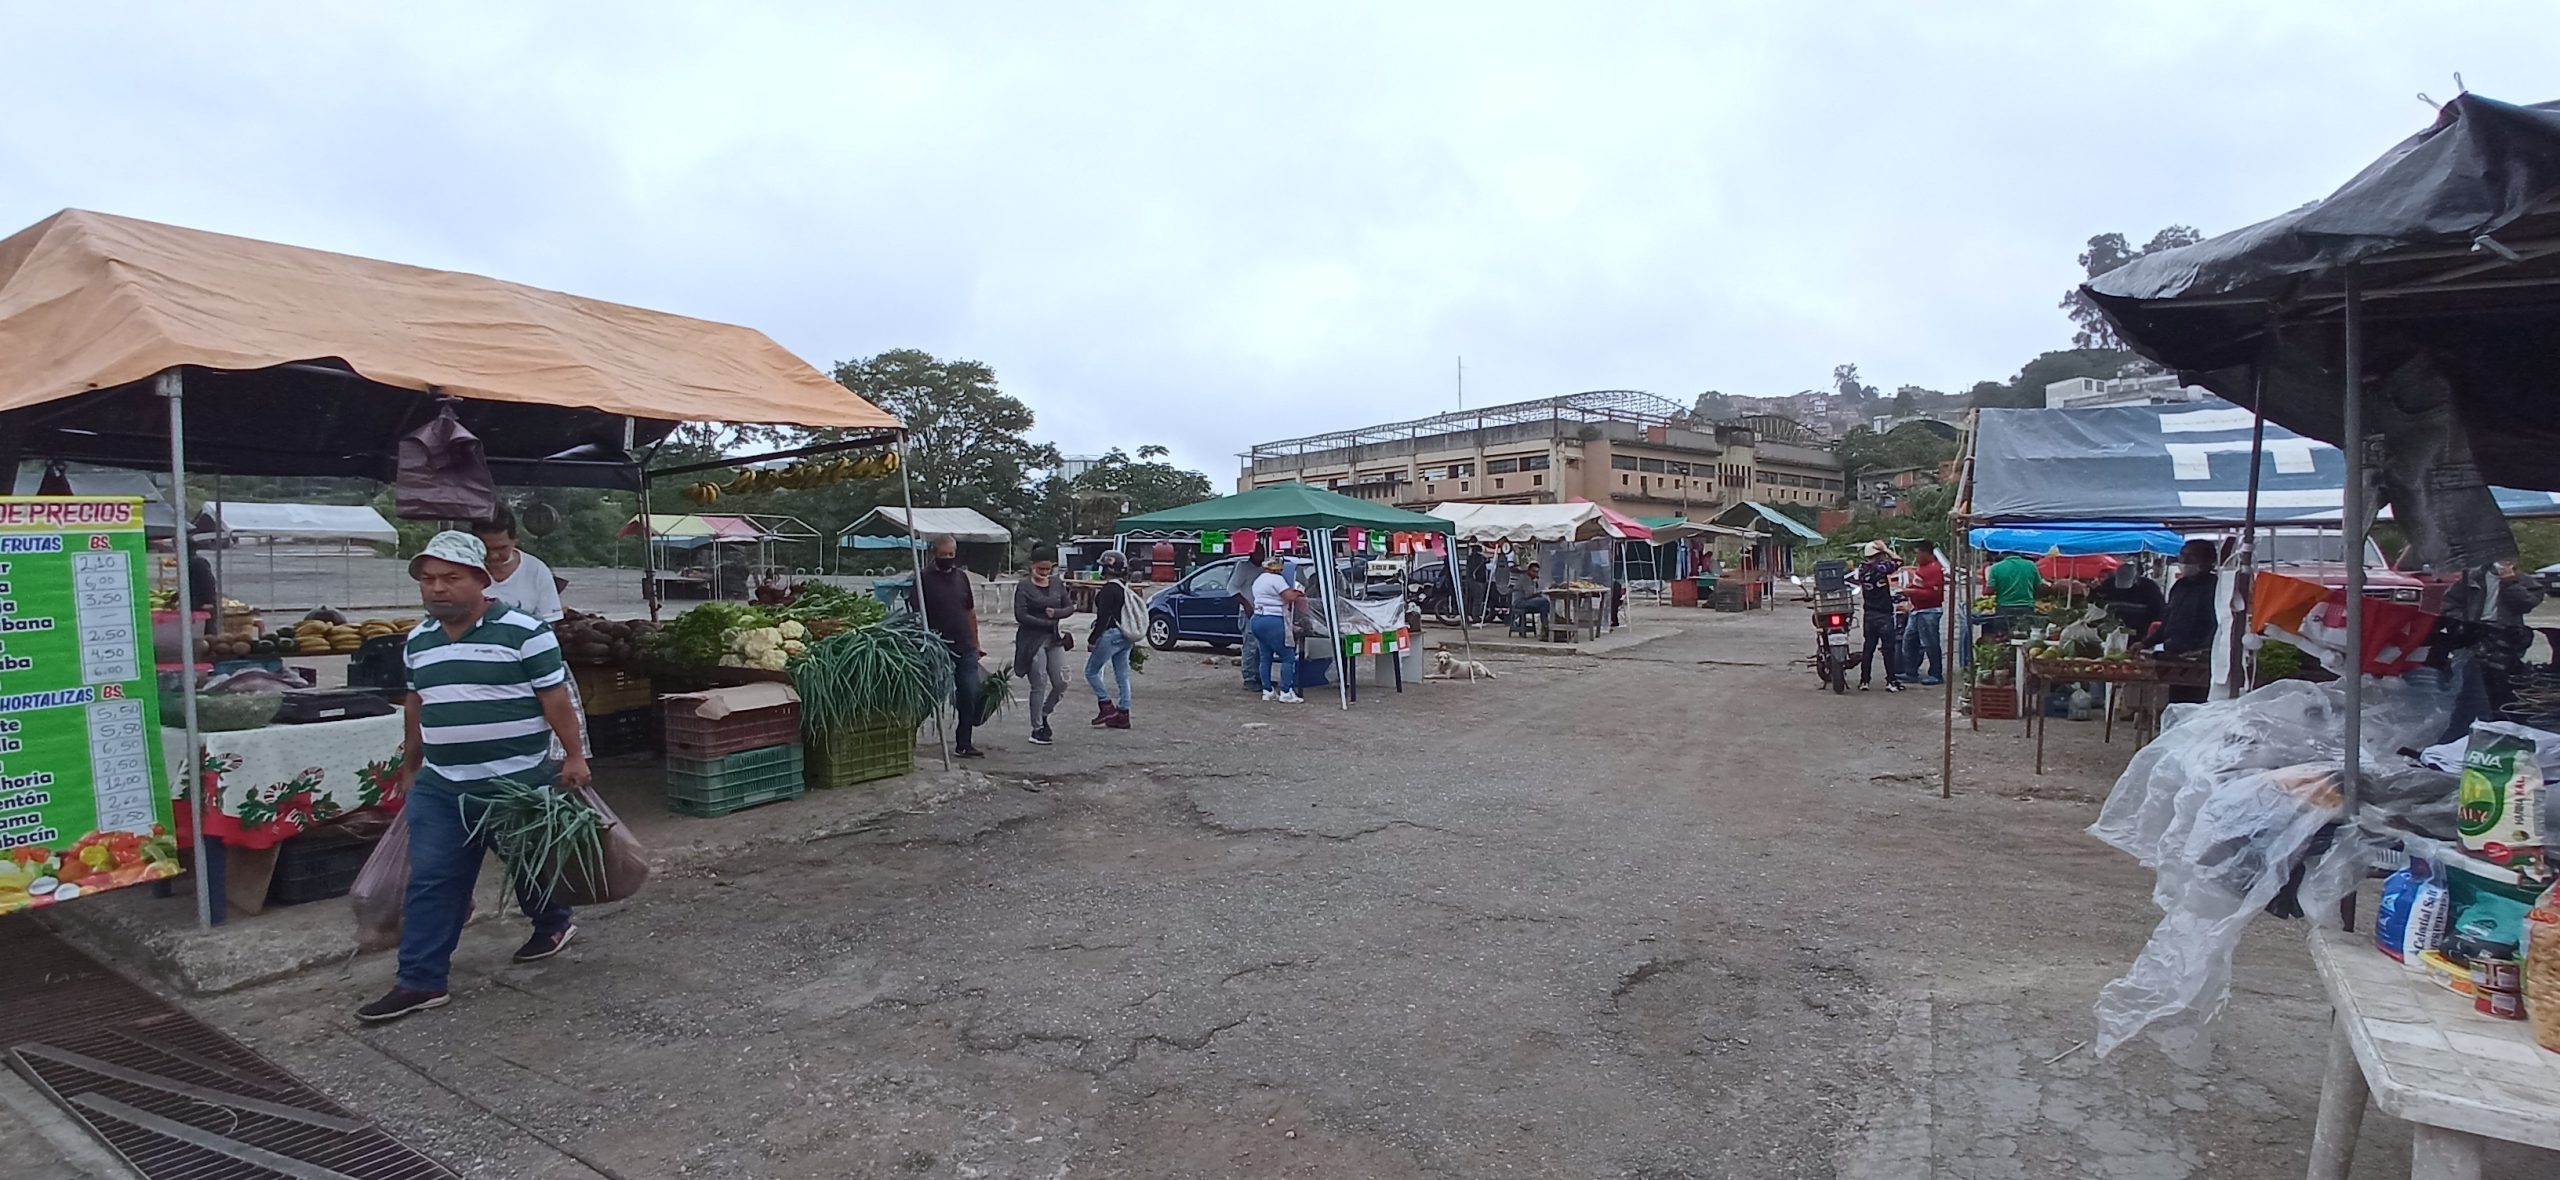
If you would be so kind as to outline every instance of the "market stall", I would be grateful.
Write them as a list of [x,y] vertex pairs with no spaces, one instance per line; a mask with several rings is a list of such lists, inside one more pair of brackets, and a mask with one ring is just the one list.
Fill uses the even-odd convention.
[[[2339,680],[2326,686],[2284,680],[2179,716],[2116,785],[2093,832],[2156,869],[2164,920],[2136,962],[2098,997],[2102,1053],[2139,1034],[2192,1054],[2228,997],[2233,951],[2247,916],[2267,907],[2327,921],[2375,870],[2406,862],[2384,885],[2371,936],[2392,977],[2468,995],[2470,1013],[2379,983],[2375,963],[2343,967],[2338,956],[2363,952],[2324,932],[2314,946],[2339,1021],[2311,1151],[2313,1180],[2344,1176],[2367,1095],[2412,1122],[2413,1176],[2477,1176],[2488,1138],[2559,1146],[2553,1073],[2501,1058],[2560,1052],[2560,957],[2543,953],[2541,930],[2560,929],[2560,861],[2538,790],[2560,774],[2560,690],[2560,671],[2487,646],[2511,626],[2474,602],[2420,633],[2367,599],[2366,562],[2349,560],[2334,616]],[[2560,348],[2560,217],[2560,103],[2521,108],[2466,93],[2443,105],[2436,120],[2326,198],[2234,233],[2146,256],[2085,287],[2135,350],[2249,407],[2253,417],[2340,446],[2343,492],[2336,510],[2352,555],[2363,550],[2381,493],[2419,564],[2475,576],[2516,552],[2492,485],[2560,491],[2560,424],[2549,382]],[[2480,720],[2472,673],[2493,661],[2509,674],[2505,720]],[[2402,1048],[2374,1043],[2376,1006],[2397,1005],[2386,1018]],[[2449,670],[2428,657],[2437,645],[2470,655]],[[2262,491],[2253,473],[2245,511],[2254,534]],[[2535,1050],[2497,1022],[2530,1020]],[[2492,1097],[2471,1088],[2483,1071],[2497,1077]]]
[[932,506],[911,509],[883,505],[840,529],[835,540],[840,562],[843,553],[862,550],[910,551],[936,536],[952,536],[965,562],[973,568],[998,572],[1010,567],[1012,534],[1007,528],[972,508]]
[[[1774,606],[1781,580],[1796,580],[1796,551],[1803,547],[1825,544],[1823,534],[1774,507],[1755,501],[1740,501],[1719,512],[1710,522],[1746,534],[1733,540],[1733,560],[1725,563],[1715,591],[1715,609],[1739,611]],[[1809,582],[1804,594],[1810,596]]]
[[[0,471],[32,458],[166,472],[174,486],[195,475],[354,476],[392,483],[403,517],[488,519],[505,485],[624,488],[640,493],[645,556],[652,480],[747,467],[795,483],[840,476],[845,464],[820,457],[865,448],[876,471],[901,470],[902,425],[755,331],[462,275],[69,210],[0,242]],[[148,850],[174,828],[171,794],[186,802],[199,922],[211,926],[221,910],[209,881],[225,841],[301,840],[283,829],[364,800],[380,719],[329,715],[328,701],[298,689],[269,693],[275,712],[308,716],[299,726],[229,716],[238,729],[208,734],[204,715],[250,706],[214,699],[199,675],[172,669],[168,717],[148,680],[121,694],[114,738],[47,746],[56,799],[82,809],[116,794],[114,831],[63,852],[138,873],[161,863]],[[749,457],[676,464],[652,462],[680,421],[703,419],[830,430],[830,439]],[[221,768],[201,792],[170,783],[164,721],[185,764]],[[173,537],[176,599],[187,599],[192,541]],[[336,651],[348,637],[317,619],[309,638]],[[90,511],[79,501],[40,500],[22,512]],[[10,724],[25,724],[36,701],[0,701]],[[137,756],[153,764],[129,786],[122,776]],[[119,642],[139,643],[146,616],[136,616]],[[719,486],[698,481],[689,491],[709,499]],[[144,859],[124,864],[129,841]]]
[[[1339,696],[1344,709],[1351,703],[1349,656],[1391,650],[1411,640],[1408,633],[1389,634],[1357,612],[1347,618],[1337,605],[1341,591],[1333,556],[1402,553],[1407,555],[1436,553],[1451,565],[1452,583],[1459,582],[1452,523],[1441,516],[1410,512],[1293,482],[1272,485],[1191,505],[1122,518],[1120,532],[1189,530],[1199,532],[1204,552],[1214,548],[1249,554],[1266,541],[1281,555],[1300,549],[1321,559],[1313,562],[1319,581],[1319,600],[1328,605],[1322,621],[1346,657]],[[1472,663],[1472,640],[1460,605],[1461,631]]]

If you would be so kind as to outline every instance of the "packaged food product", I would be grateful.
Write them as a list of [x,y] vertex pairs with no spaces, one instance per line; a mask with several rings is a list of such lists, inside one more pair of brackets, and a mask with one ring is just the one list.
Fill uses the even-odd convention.
[[2560,883],[2545,890],[2527,916],[2521,994],[2535,1039],[2544,1049],[2560,1053]]
[[2546,780],[2560,770],[2560,736],[2512,722],[2474,722],[2464,757],[2458,797],[2457,824],[2464,846],[2502,864],[2531,862],[2543,843],[2542,802]]
[[2418,957],[2429,979],[2442,987],[2461,995],[2470,996],[2473,992],[2468,968],[2447,957],[2442,951],[2428,950]]

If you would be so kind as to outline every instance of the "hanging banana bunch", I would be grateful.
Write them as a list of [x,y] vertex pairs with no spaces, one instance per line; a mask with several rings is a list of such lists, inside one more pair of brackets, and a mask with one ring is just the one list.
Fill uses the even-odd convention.
[[779,469],[744,468],[725,485],[703,481],[686,487],[684,495],[697,505],[715,504],[722,494],[743,495],[782,490],[807,490],[849,480],[882,478],[897,473],[900,465],[895,451],[885,451],[861,456],[839,455],[800,461]]

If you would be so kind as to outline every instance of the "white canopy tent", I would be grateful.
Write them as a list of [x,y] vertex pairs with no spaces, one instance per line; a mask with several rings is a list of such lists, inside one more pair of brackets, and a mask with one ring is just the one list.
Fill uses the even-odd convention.
[[1561,542],[1591,540],[1617,535],[1597,505],[1585,502],[1550,504],[1492,504],[1448,502],[1427,509],[1428,513],[1454,522],[1457,539],[1476,542]]
[[366,505],[349,505],[215,501],[206,505],[228,535],[243,539],[356,541],[396,546],[398,531],[378,511]]

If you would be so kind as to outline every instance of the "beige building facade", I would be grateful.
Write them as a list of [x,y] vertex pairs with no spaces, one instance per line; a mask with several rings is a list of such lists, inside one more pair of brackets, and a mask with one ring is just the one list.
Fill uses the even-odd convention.
[[1442,502],[1547,503],[1585,499],[1637,517],[1702,516],[1743,500],[1828,505],[1844,495],[1838,462],[1806,432],[1792,442],[1762,441],[1762,432],[1776,423],[1693,423],[1680,405],[1636,391],[1602,391],[1512,404],[1256,445],[1244,455],[1238,491],[1292,480],[1417,511]]

